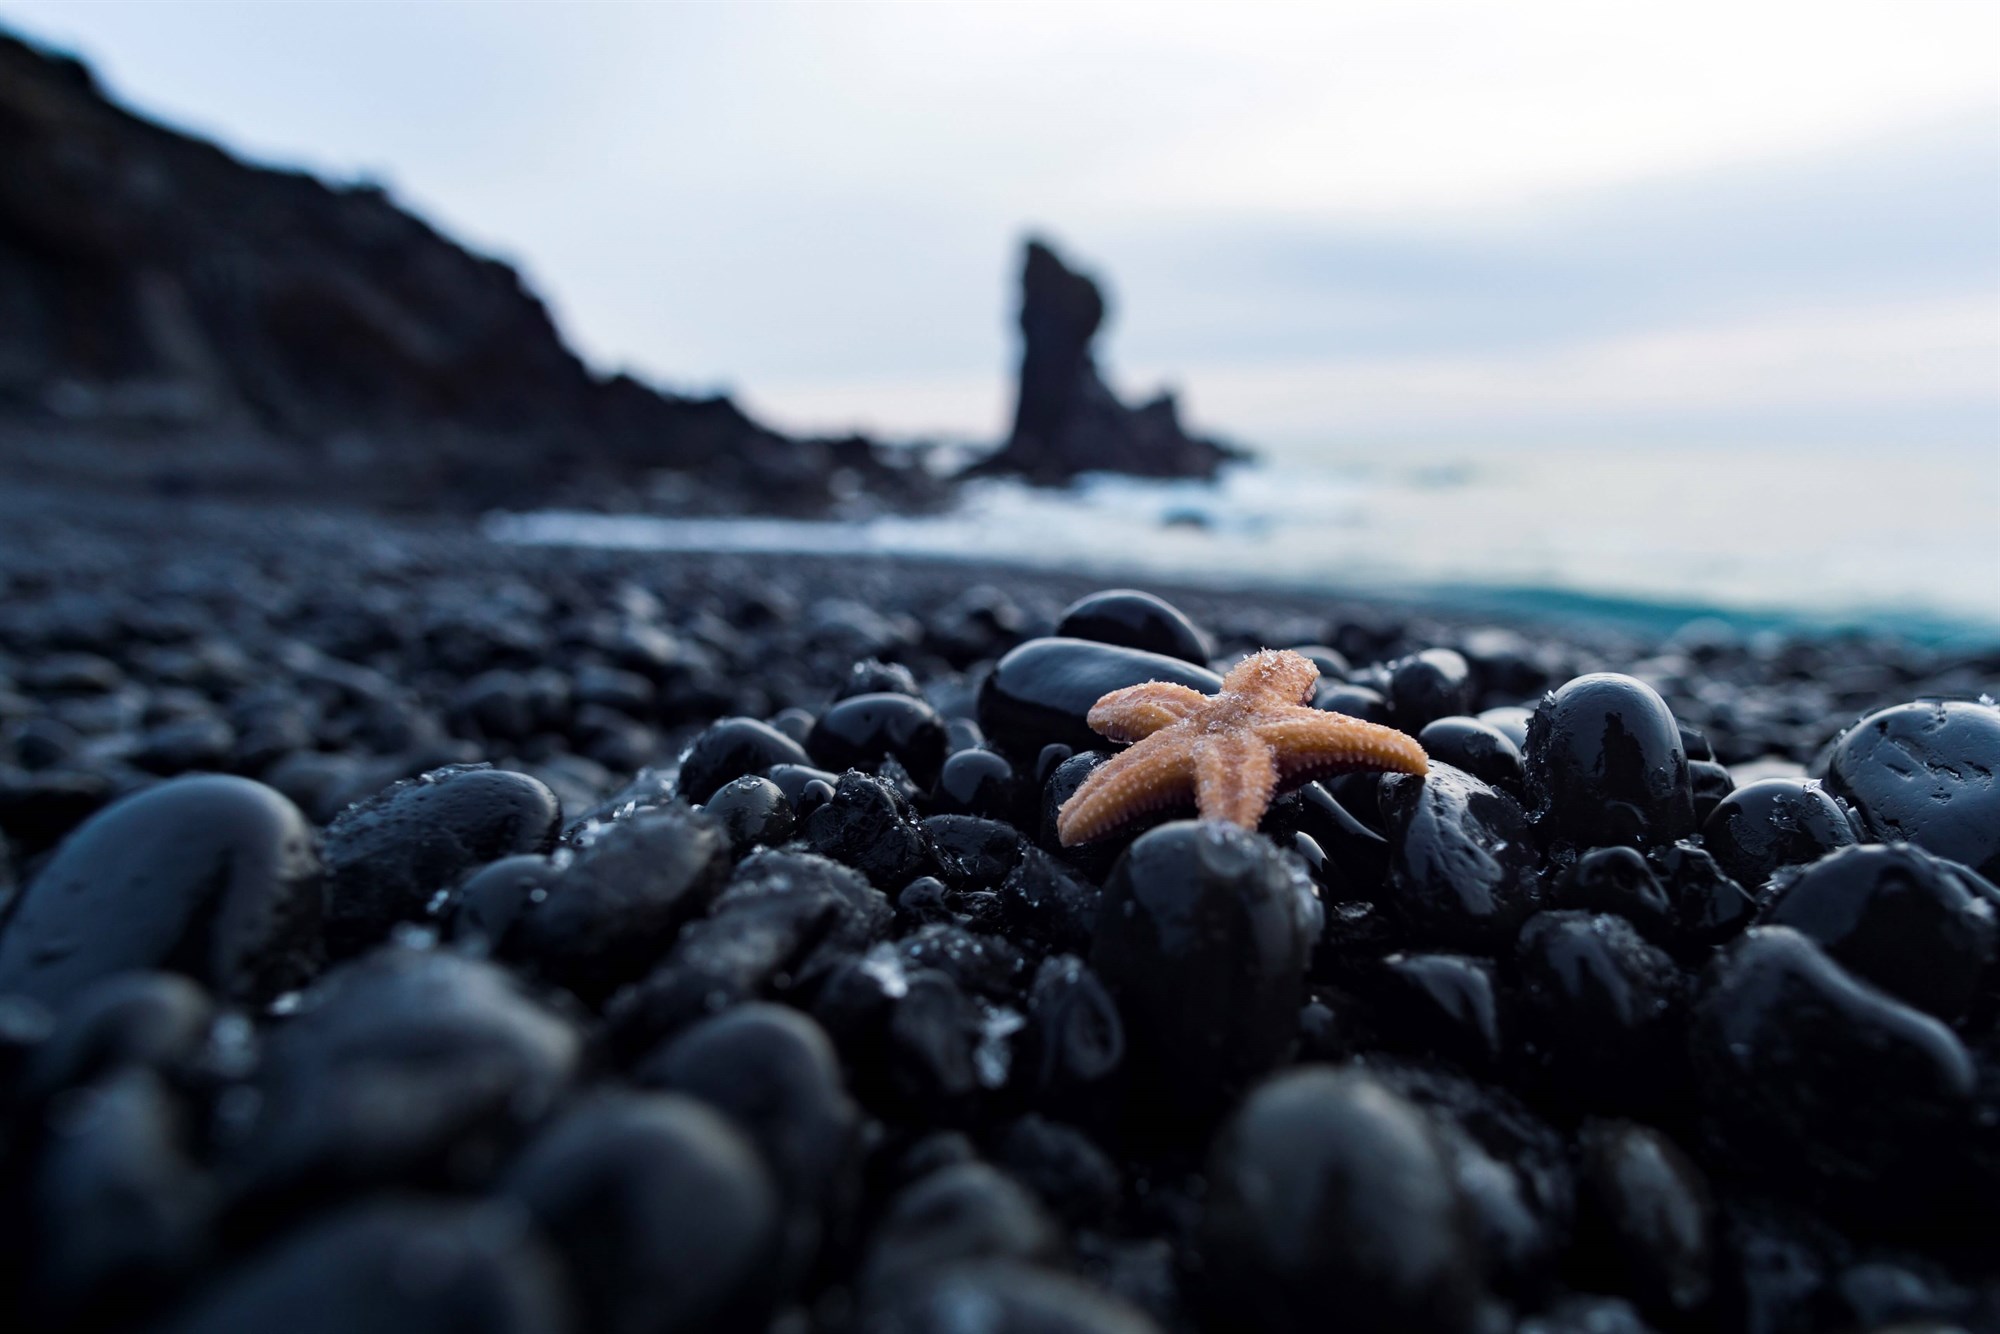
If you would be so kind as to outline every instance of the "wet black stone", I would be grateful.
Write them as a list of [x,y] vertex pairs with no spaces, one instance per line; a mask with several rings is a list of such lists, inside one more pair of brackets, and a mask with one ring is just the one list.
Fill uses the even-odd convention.
[[819,717],[806,743],[813,762],[837,773],[851,768],[872,769],[886,757],[897,760],[921,789],[928,790],[934,785],[947,754],[947,737],[943,720],[924,700],[894,693],[873,693],[850,696],[837,702]]
[[1806,864],[1856,841],[1845,813],[1818,783],[1809,780],[1774,778],[1754,782],[1736,789],[1720,801],[1702,825],[1702,843],[1727,875],[1755,894],[1782,866]]
[[1048,957],[1037,970],[1029,998],[1029,1072],[1043,1107],[1077,1106],[1121,1068],[1125,1054],[1124,1026],[1118,1007],[1097,975],[1079,958],[1067,954]]
[[1274,1076],[1252,1093],[1219,1135],[1211,1153],[1202,1247],[1225,1311],[1244,1325],[1272,1331],[1321,1331],[1336,1310],[1343,1330],[1468,1330],[1480,1298],[1480,1258],[1443,1153],[1420,1112],[1365,1072],[1307,1067]]
[[1519,747],[1497,728],[1469,717],[1451,716],[1435,719],[1424,726],[1416,739],[1430,758],[1462,770],[1483,782],[1519,794],[1522,790],[1524,780],[1523,759]]
[[1762,920],[1800,931],[1853,973],[1909,1003],[1949,1022],[1965,1012],[1995,954],[2000,891],[1959,865],[1928,854],[1913,845],[1867,845],[1839,850],[1783,878]]
[[1525,817],[1517,800],[1447,765],[1437,764],[1424,776],[1393,774],[1381,779],[1379,790],[1391,848],[1386,909],[1420,939],[1453,947],[1492,948],[1503,944],[1536,904],[1535,858]]
[[1310,659],[1320,671],[1322,679],[1343,679],[1351,669],[1349,659],[1337,649],[1323,644],[1303,644],[1289,646],[1288,650]]
[[486,1334],[563,1334],[572,1327],[564,1281],[557,1264],[516,1207],[385,1200],[338,1213],[279,1240],[223,1276],[177,1316],[158,1327],[167,1334],[352,1334],[433,1334],[437,1331],[482,1331]]
[[1627,845],[1644,847],[1670,842],[1693,833],[1694,823],[1688,764],[1675,718],[1655,690],[1632,677],[1597,672],[1571,680],[1545,700],[1531,721],[1526,756],[1530,801],[1535,818],[1557,838],[1579,846]]
[[561,828],[561,805],[549,787],[525,775],[483,767],[453,766],[401,782],[342,813],[327,830],[325,844],[329,882],[325,933],[329,950],[337,956],[351,954],[385,937],[396,922],[422,920],[432,897],[457,885],[472,870],[503,857],[551,851]]
[[1705,825],[1717,806],[1735,789],[1735,779],[1726,766],[1710,760],[1691,760],[1689,764],[1690,784],[1697,827]]
[[1391,725],[1393,715],[1388,700],[1381,692],[1367,686],[1335,681],[1322,681],[1315,694],[1314,707],[1326,711],[1338,713],[1383,725]]
[[1196,1111],[1209,1109],[1275,1064],[1289,1042],[1303,996],[1303,975],[1321,925],[1317,902],[1302,872],[1265,839],[1226,824],[1186,821],[1160,827],[1139,838],[1121,856],[1105,885],[1090,961],[1117,998],[1133,1055],[1170,1105]]
[[726,784],[703,804],[702,809],[719,822],[735,854],[741,856],[756,845],[777,846],[789,839],[798,824],[792,806],[782,789],[770,779],[754,775],[745,775]]
[[137,739],[127,758],[136,767],[160,775],[176,775],[198,770],[213,770],[227,766],[236,743],[236,733],[224,720],[212,716],[200,716],[181,719],[149,729]]
[[522,1202],[567,1261],[590,1326],[616,1334],[689,1334],[693,1331],[748,1329],[783,1295],[770,1284],[769,1267],[778,1254],[780,1214],[776,1194],[754,1149],[729,1122],[699,1101],[670,1094],[602,1094],[557,1121],[526,1150],[508,1176],[505,1192]]
[[1682,975],[1666,952],[1646,942],[1629,922],[1617,915],[1552,910],[1535,915],[1521,929],[1517,953],[1524,1032],[1535,1057],[1567,1095],[1591,1108],[1650,1109],[1672,1096],[1682,1082]]
[[235,777],[203,776],[173,780],[115,804],[75,831],[22,894],[0,935],[0,994],[24,994],[58,1009],[92,982],[121,970],[161,968],[189,974],[226,996],[261,1000],[303,980],[314,966],[320,924],[322,872],[313,831],[295,806],[270,787]]
[[960,1261],[1002,1259],[1035,1260],[1053,1255],[1059,1238],[1056,1227],[1038,1201],[1022,1185],[985,1163],[971,1162],[941,1168],[909,1184],[892,1202],[873,1234],[861,1277],[865,1287],[890,1293],[930,1269]]
[[930,1334],[957,1329],[970,1313],[995,1334],[1158,1334],[1160,1327],[1134,1306],[1081,1279],[1050,1269],[1017,1262],[993,1260],[944,1264],[927,1269],[909,1281],[891,1286],[866,1313],[866,1324],[872,1334]]
[[1555,907],[1621,915],[1655,943],[1671,940],[1677,933],[1678,921],[1674,899],[1640,851],[1626,847],[1594,848],[1580,856],[1557,880],[1552,900]]
[[2000,710],[1986,703],[1954,702],[1902,704],[1867,716],[1841,737],[1829,756],[1826,780],[1830,794],[1852,803],[1861,824],[1876,841],[1909,841],[1940,857],[1962,863],[1990,879],[2000,878]]
[[1018,819],[1022,811],[1024,788],[1012,764],[1003,756],[994,751],[976,747],[959,750],[948,758],[941,769],[933,800],[933,808],[941,813],[957,813],[1004,820]]
[[35,1294],[41,1304],[40,1320],[51,1324],[114,1325],[155,1312],[163,1295],[206,1257],[215,1202],[212,1185],[191,1157],[185,1114],[162,1081],[149,1071],[130,1067],[102,1082],[68,1092],[47,1119],[48,1134],[38,1158],[32,1192],[34,1207]]
[[1529,721],[1533,715],[1534,709],[1519,706],[1500,706],[1483,710],[1475,716],[1476,720],[1493,727],[1504,735],[1525,753]]
[[525,854],[493,861],[466,879],[452,894],[451,938],[478,949],[505,952],[510,945],[509,935],[539,896],[546,897],[563,873],[548,856]]
[[1436,720],[1469,713],[1473,703],[1473,690],[1469,666],[1463,656],[1452,649],[1428,649],[1387,665],[1387,699],[1397,727],[1413,732]]
[[134,971],[109,976],[80,991],[64,1010],[45,1040],[37,1045],[21,1073],[19,1091],[25,1101],[40,1102],[56,1094],[132,1068],[148,1069],[171,1082],[190,1078],[216,1010],[201,986],[178,974]]
[[798,818],[802,820],[806,813],[801,804],[807,787],[814,782],[822,783],[827,789],[829,795],[839,780],[839,774],[817,768],[807,764],[777,764],[765,771],[763,775],[777,785],[793,808]]
[[1156,653],[1078,639],[1045,638],[1025,642],[1002,657],[982,686],[978,705],[980,725],[997,746],[1012,754],[1027,756],[1054,742],[1082,750],[1103,744],[1084,719],[1097,700],[1112,690],[1153,680],[1181,684],[1212,695],[1220,690],[1221,678],[1201,666]]
[[803,838],[815,852],[853,867],[886,892],[899,889],[914,877],[936,870],[936,858],[928,836],[903,799],[883,780],[851,770],[842,776],[831,799],[823,801],[804,818]]
[[705,802],[721,785],[746,774],[766,772],[776,765],[810,766],[811,761],[802,744],[767,724],[751,718],[731,717],[712,723],[696,739],[681,763],[678,783],[681,796],[693,803]]
[[547,1112],[571,1081],[582,1059],[582,1040],[570,1022],[528,997],[516,981],[497,967],[451,953],[387,946],[336,969],[299,997],[287,1022],[271,1033],[245,1113],[224,1097],[220,1132],[228,1148],[223,1170],[235,1193],[275,1208],[295,1209],[319,1195],[410,1179],[481,1179],[501,1153]]
[[1756,903],[1748,891],[1726,875],[1706,850],[1688,839],[1647,852],[1647,860],[1674,901],[1675,935],[1680,945],[1697,949],[1716,944],[1736,936],[1756,918]]
[[1645,1307],[1667,1318],[1684,1317],[1703,1309],[1712,1293],[1715,1239],[1712,1201],[1707,1180],[1695,1162],[1660,1130],[1626,1121],[1587,1122],[1579,1135],[1581,1218],[1578,1233],[1590,1248],[1593,1262],[1608,1265],[1621,1279],[1619,1287],[1639,1295]]
[[1490,961],[1449,954],[1397,953],[1384,958],[1379,969],[1365,983],[1376,1004],[1377,1021],[1387,1036],[1406,1049],[1437,1054],[1481,1069],[1496,1066],[1504,1053],[1501,1008]]
[[1029,847],[1015,827],[999,821],[964,815],[936,815],[923,820],[923,827],[934,846],[937,863],[945,879],[959,889],[996,889],[1009,877]]
[[1205,666],[1215,652],[1208,638],[1180,610],[1152,594],[1130,589],[1113,589],[1090,594],[1072,604],[1062,614],[1053,633],[1058,636],[1137,649]]
[[[908,665],[870,658],[854,663],[833,697],[838,701],[869,694],[890,693],[921,699],[923,691]],[[846,768],[847,764],[838,764],[835,768]]]
[[1726,949],[1706,975],[1691,1011],[1690,1044],[1701,1097],[1735,1148],[1764,1167],[1788,1168],[1807,1177],[1864,1192],[1884,1209],[1925,1191],[1924,1158],[1953,1142],[1968,1110],[1976,1072],[1967,1050],[1944,1024],[1856,979],[1806,937],[1789,927],[1755,927]]
[[794,1274],[810,1264],[819,1243],[821,1218],[843,1199],[860,1140],[861,1113],[847,1092],[837,1052],[820,1026],[797,1009],[750,1001],[695,1024],[636,1064],[631,1075],[637,1085],[685,1094],[714,1108],[752,1141],[766,1164],[785,1208],[788,1262]]
[[620,985],[641,976],[667,949],[684,923],[704,912],[730,875],[731,847],[720,821],[705,812],[674,805],[645,811],[603,827],[582,847],[542,899],[531,899],[508,938],[507,954],[531,964],[538,973],[591,1002],[601,1001]]

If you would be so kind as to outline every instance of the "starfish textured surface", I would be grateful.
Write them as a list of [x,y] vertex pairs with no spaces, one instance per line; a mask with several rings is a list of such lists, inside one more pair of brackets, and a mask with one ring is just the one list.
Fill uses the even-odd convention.
[[1096,840],[1145,815],[1192,801],[1200,816],[1255,829],[1276,794],[1323,776],[1363,769],[1423,774],[1429,769],[1425,752],[1413,738],[1392,728],[1309,706],[1320,673],[1312,661],[1292,651],[1262,650],[1231,669],[1214,697],[1184,686],[1154,681],[1109,692],[1086,715],[1091,728],[1111,740],[1135,744],[1094,771],[1057,812],[1057,834],[1064,847]]

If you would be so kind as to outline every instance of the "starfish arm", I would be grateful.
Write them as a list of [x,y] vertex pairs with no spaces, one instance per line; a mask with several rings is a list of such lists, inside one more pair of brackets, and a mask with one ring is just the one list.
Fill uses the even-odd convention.
[[1428,756],[1414,739],[1398,730],[1344,715],[1318,710],[1298,709],[1254,725],[1255,735],[1273,750],[1281,780],[1289,784],[1345,771],[1370,770],[1423,774],[1428,771]]
[[1148,682],[1113,691],[1100,698],[1089,711],[1085,720],[1092,729],[1114,741],[1135,742],[1187,717],[1210,701],[1211,697],[1189,687],[1165,682]]
[[1231,732],[1204,736],[1195,746],[1196,804],[1202,819],[1227,821],[1253,831],[1261,821],[1275,793],[1278,779],[1277,761],[1270,746],[1253,733]]
[[1063,846],[1073,846],[1100,838],[1146,814],[1188,801],[1193,787],[1193,766],[1189,746],[1176,738],[1162,738],[1153,743],[1143,742],[1118,755],[1091,773],[1057,812],[1057,835]]
[[1231,669],[1224,681],[1224,692],[1253,695],[1292,705],[1311,699],[1319,677],[1318,667],[1308,658],[1288,650],[1262,650],[1251,655]]

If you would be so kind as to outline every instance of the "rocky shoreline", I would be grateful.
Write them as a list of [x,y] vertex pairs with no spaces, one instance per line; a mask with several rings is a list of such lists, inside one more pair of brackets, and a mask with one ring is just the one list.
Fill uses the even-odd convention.
[[[1505,624],[1369,599],[1168,589],[1093,597],[1089,578],[880,560],[618,553],[496,546],[457,521],[41,490],[0,497],[0,1105],[0,1302],[23,1328],[1183,1331],[1313,1328],[1564,1331],[1994,1328],[2000,1312],[1990,1238],[2000,1183],[2000,784],[2000,654],[1879,639]],[[1195,685],[1257,646],[1300,648],[1321,667],[1320,705],[1402,728],[1431,752],[1429,778],[1348,775],[1280,799],[1256,835],[1180,819],[1068,851],[1052,837],[1052,810],[1104,758],[1081,715],[1101,691],[1160,675]]]

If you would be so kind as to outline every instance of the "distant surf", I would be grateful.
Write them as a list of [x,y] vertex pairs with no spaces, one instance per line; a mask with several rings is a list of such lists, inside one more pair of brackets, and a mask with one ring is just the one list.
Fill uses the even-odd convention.
[[847,553],[1006,563],[1131,579],[1405,595],[1520,612],[1633,620],[1658,628],[1708,613],[1738,624],[1866,628],[1945,639],[2000,639],[2000,493],[1962,451],[1924,463],[1901,457],[1891,469],[1861,454],[1782,451],[1763,455],[1552,451],[1471,458],[1430,457],[1330,466],[1232,467],[1215,485],[1090,475],[1059,491],[988,479],[966,485],[959,505],[947,514],[827,520],[684,518],[553,511],[490,514],[485,531],[497,541],[642,550]]

